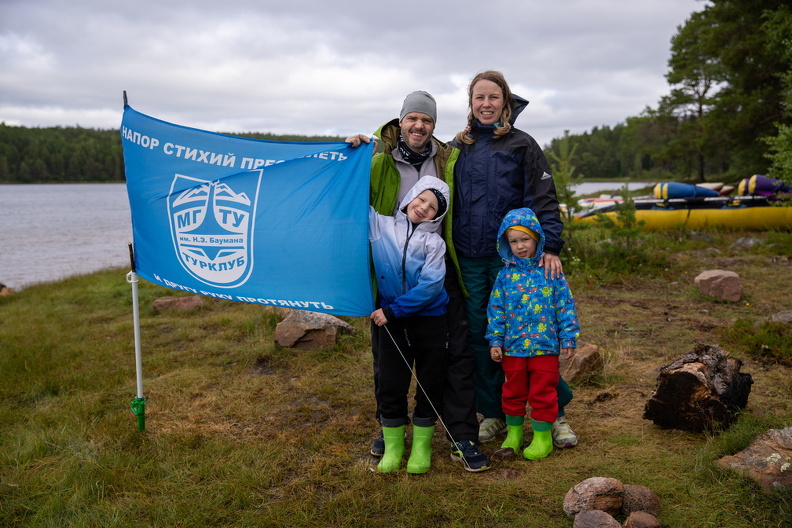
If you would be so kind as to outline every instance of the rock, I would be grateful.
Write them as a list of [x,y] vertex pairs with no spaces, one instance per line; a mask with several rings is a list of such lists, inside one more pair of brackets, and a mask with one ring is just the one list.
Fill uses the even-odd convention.
[[560,358],[560,368],[561,376],[568,382],[586,378],[600,371],[603,366],[603,360],[597,345],[587,343],[577,348],[573,357],[568,360]]
[[634,485],[624,485],[623,503],[622,504],[621,513],[625,515],[629,515],[635,512],[645,512],[657,516],[660,512],[660,499],[654,492],[644,486]]
[[601,510],[611,515],[615,515],[619,513],[622,507],[624,488],[623,484],[617,479],[602,477],[592,477],[577,484],[568,491],[563,502],[563,510],[569,518],[575,517],[578,513],[588,510]]
[[703,240],[708,242],[712,242],[714,241],[712,236],[706,233],[695,231],[690,231],[688,234],[689,238]]
[[660,528],[660,524],[657,518],[652,514],[642,511],[635,511],[630,514],[624,524],[624,528]]
[[732,271],[716,270],[709,270],[702,273],[695,277],[694,281],[699,291],[704,295],[719,298],[730,301],[735,302],[740,300],[742,293],[742,285],[738,274]]
[[646,403],[643,418],[651,420],[660,427],[678,429],[695,432],[711,431],[727,427],[736,420],[738,411],[746,406],[753,380],[750,374],[739,373],[743,362],[735,358],[731,358],[717,345],[708,345],[698,344],[693,350],[674,362],[661,368],[656,389]]
[[588,510],[582,512],[575,516],[573,524],[573,528],[621,528],[620,524],[614,517],[603,511],[599,510]]
[[773,322],[792,324],[792,310],[787,310],[785,311],[777,312],[770,317],[770,321]]
[[180,311],[187,311],[199,308],[203,306],[203,298],[200,296],[191,296],[187,297],[165,297],[157,299],[152,303],[152,308],[156,311],[161,311],[170,309]]
[[301,310],[293,310],[276,326],[275,341],[281,346],[308,350],[332,347],[336,342],[338,334],[355,333],[355,328],[343,321],[331,315]]
[[2,284],[0,284],[0,296],[9,296],[14,294],[14,290]]
[[762,239],[750,237],[741,237],[730,245],[730,249],[734,249],[743,250],[751,249],[754,245],[762,243],[763,241]]
[[766,491],[774,491],[780,488],[792,488],[792,426],[787,428],[770,430],[756,438],[747,448],[735,455],[723,457],[716,462],[720,467],[732,469],[750,478],[756,482]]

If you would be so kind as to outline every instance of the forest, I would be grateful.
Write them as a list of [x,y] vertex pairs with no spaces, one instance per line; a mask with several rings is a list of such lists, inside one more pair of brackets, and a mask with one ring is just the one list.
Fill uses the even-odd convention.
[[[669,92],[654,106],[649,106],[638,116],[626,117],[624,122],[554,139],[544,149],[549,158],[574,165],[576,177],[592,180],[668,180],[692,182],[736,181],[753,174],[763,174],[792,182],[792,7],[784,0],[711,0],[679,26],[671,41],[667,74]],[[118,130],[100,130],[75,127],[30,128],[0,123],[0,183],[91,182],[124,182],[124,174],[121,141]],[[234,135],[280,141],[336,141],[344,138],[272,135],[268,133],[247,132]]]

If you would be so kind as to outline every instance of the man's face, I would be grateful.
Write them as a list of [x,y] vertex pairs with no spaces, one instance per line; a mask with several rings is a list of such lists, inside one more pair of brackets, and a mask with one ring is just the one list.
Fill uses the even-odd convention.
[[417,153],[423,152],[431,138],[434,128],[434,123],[432,119],[429,115],[418,112],[410,112],[404,116],[400,123],[401,133],[404,140],[408,147],[413,151]]

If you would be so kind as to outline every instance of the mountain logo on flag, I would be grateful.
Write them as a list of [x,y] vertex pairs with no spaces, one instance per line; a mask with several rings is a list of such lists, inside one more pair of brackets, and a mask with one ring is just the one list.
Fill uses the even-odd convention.
[[[253,235],[256,203],[262,170],[242,173],[220,181],[207,181],[179,174],[174,176],[168,201],[168,210],[172,240],[181,266],[193,277],[206,284],[217,287],[232,288],[244,284],[251,275],[253,268]],[[233,186],[226,180],[233,180]]]

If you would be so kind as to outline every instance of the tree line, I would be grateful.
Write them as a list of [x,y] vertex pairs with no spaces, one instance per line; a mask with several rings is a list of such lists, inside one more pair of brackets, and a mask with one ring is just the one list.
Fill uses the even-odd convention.
[[671,41],[671,51],[666,78],[670,86],[670,94],[662,97],[656,107],[647,107],[639,116],[631,117],[614,127],[604,126],[583,134],[565,136],[553,140],[548,150],[558,157],[566,140],[577,154],[574,161],[578,174],[588,178],[661,179],[696,182],[719,180],[734,181],[758,173],[792,182],[792,8],[786,0],[709,0],[706,6],[680,25]]
[[[579,176],[590,179],[703,181],[736,181],[757,173],[792,181],[792,10],[786,0],[707,0],[703,9],[690,15],[672,38],[666,77],[671,91],[654,106],[614,126],[603,125],[583,134],[567,134],[553,140],[544,150],[550,159],[558,159],[565,152],[575,152],[573,162]],[[78,128],[27,128],[0,124],[0,183],[67,182],[124,182],[121,140],[118,131]],[[251,132],[235,134],[259,139],[285,141],[340,141],[341,137],[284,135]]]
[[[125,182],[122,145],[119,129],[103,130],[75,127],[30,128],[0,123],[0,183],[111,182]],[[340,141],[345,138],[327,136],[276,135],[268,133],[246,132],[234,134],[240,136],[273,141],[312,142]]]

